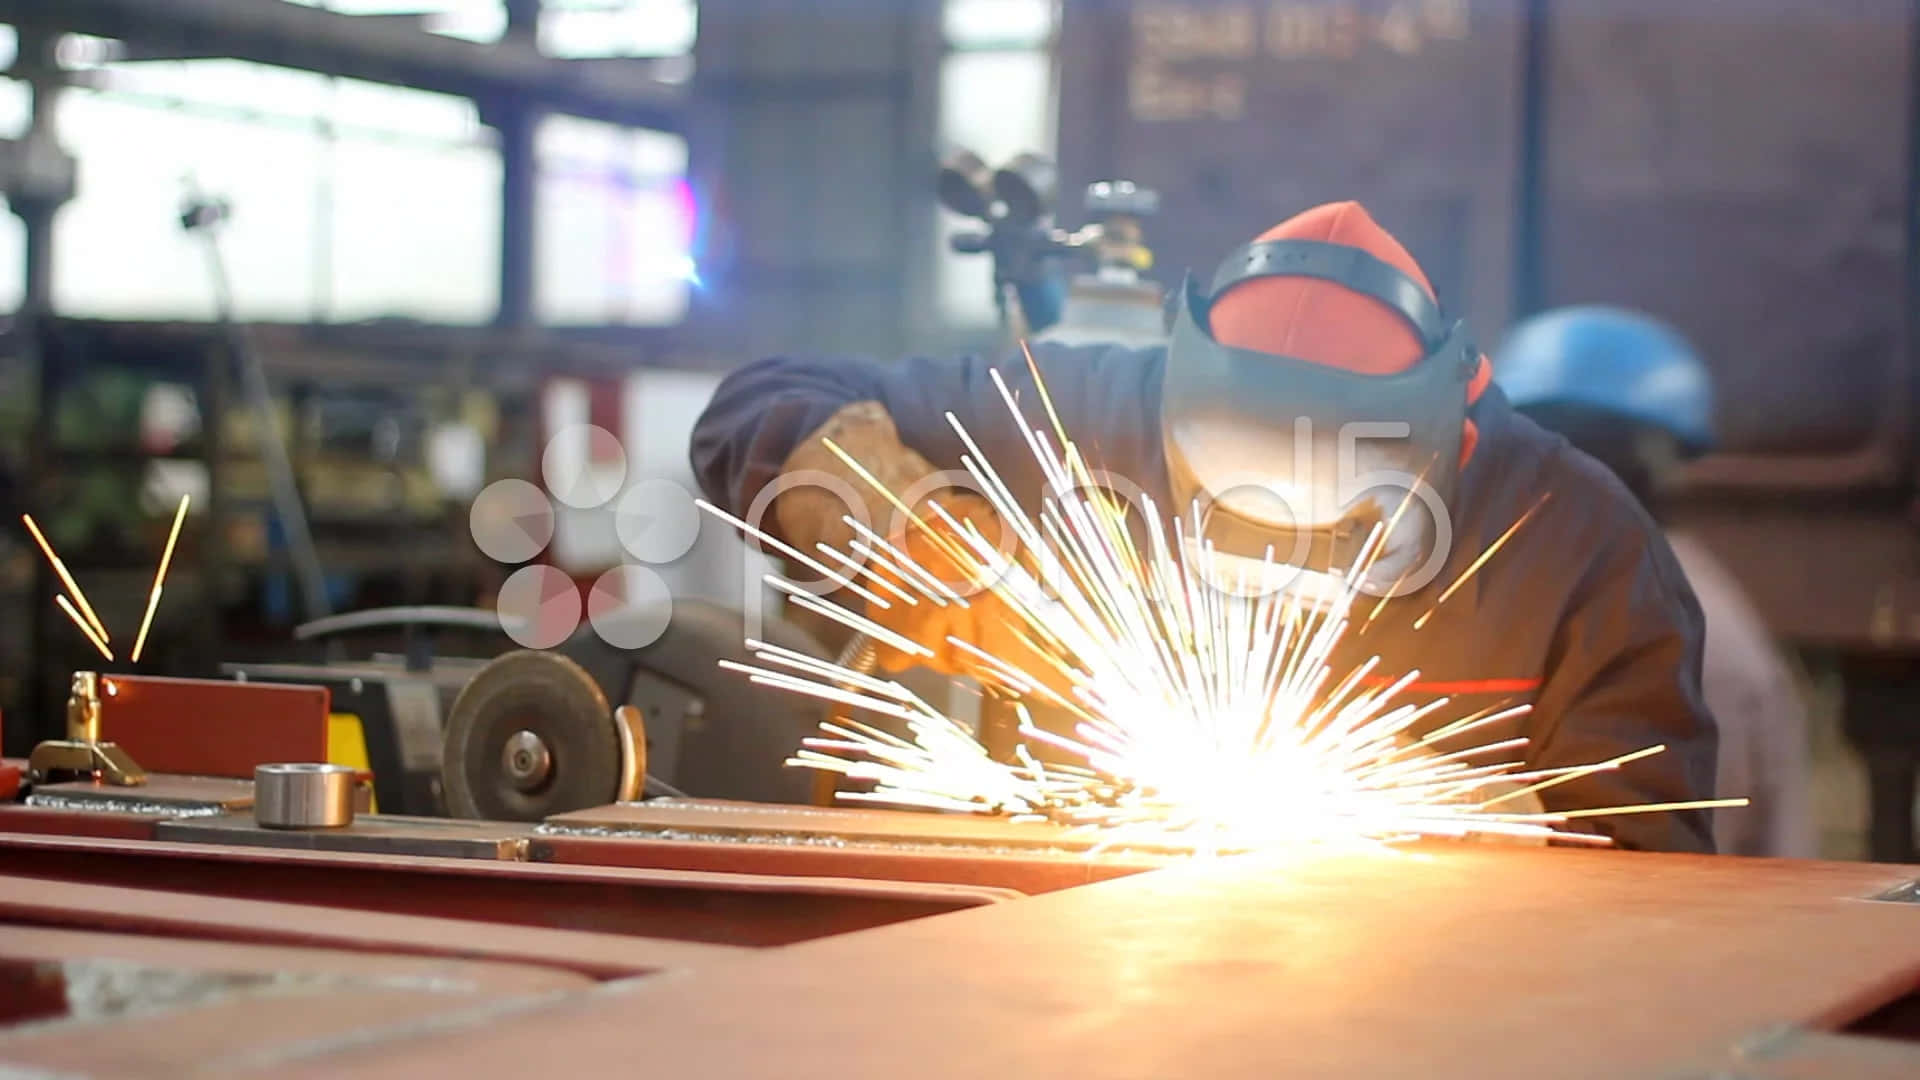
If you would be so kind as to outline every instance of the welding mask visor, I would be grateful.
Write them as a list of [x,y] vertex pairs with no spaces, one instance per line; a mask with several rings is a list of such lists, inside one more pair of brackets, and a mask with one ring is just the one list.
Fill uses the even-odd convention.
[[[1401,596],[1423,587],[1438,573],[1452,539],[1448,509],[1457,485],[1469,386],[1479,358],[1462,321],[1447,322],[1426,289],[1399,269],[1355,247],[1290,239],[1249,244],[1226,258],[1206,294],[1188,277],[1176,298],[1163,383],[1163,434],[1175,508],[1183,515],[1190,555],[1210,547],[1207,565],[1237,592],[1333,586],[1356,565],[1376,524],[1386,531],[1377,552],[1357,584],[1371,596]],[[1323,278],[1378,300],[1412,326],[1426,350],[1422,359],[1398,374],[1368,375],[1302,359],[1221,345],[1213,336],[1208,318],[1213,300],[1242,281],[1267,275]]]

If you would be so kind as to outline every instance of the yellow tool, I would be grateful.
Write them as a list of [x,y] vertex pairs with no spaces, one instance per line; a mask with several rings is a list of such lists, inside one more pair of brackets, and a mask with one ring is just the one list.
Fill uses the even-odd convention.
[[[327,763],[350,767],[362,773],[371,773],[371,767],[362,724],[357,714],[331,713],[328,719],[327,748],[326,757]],[[368,813],[378,813],[377,799],[369,795]]]

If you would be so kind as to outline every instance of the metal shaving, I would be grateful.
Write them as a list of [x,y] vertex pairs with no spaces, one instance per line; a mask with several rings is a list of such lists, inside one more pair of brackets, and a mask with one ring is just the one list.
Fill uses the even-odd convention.
[[[1093,856],[1087,849],[1055,846],[1024,846],[909,840],[870,840],[831,835],[777,832],[713,832],[641,826],[565,825],[547,823],[535,827],[536,835],[642,839],[684,842],[737,844],[838,849],[861,849],[925,853],[1086,858]],[[1102,854],[1157,858],[1168,858],[1167,852],[1136,849],[1117,845],[1103,849]]]
[[227,812],[227,808],[216,803],[155,802],[127,799],[75,798],[62,795],[34,793],[26,799],[26,806],[55,810],[105,812],[178,818],[219,816]]

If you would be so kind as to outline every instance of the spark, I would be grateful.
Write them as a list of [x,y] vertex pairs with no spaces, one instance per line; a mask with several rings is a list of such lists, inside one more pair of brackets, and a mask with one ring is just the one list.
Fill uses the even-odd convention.
[[723,511],[706,501],[697,499],[696,506],[730,524],[748,531],[784,554],[800,562],[825,578],[883,608],[891,606],[888,601],[834,570],[770,535]]
[[78,605],[79,611],[84,618],[84,625],[92,629],[92,637],[97,637],[104,652],[104,644],[111,640],[103,624],[94,612],[85,595],[30,515],[23,514],[22,519],[33,538],[63,584]]
[[1485,549],[1442,593],[1429,610],[1414,621],[1413,628],[1418,631],[1423,628],[1442,604],[1452,597],[1456,591],[1479,571],[1519,530],[1551,496],[1549,492],[1544,494],[1517,520]]
[[[1010,615],[1009,636],[1030,651],[1027,668],[977,642],[948,637],[988,686],[1059,707],[1072,722],[1066,731],[1040,726],[1024,702],[1015,703],[1022,742],[1007,761],[993,758],[973,732],[896,681],[757,641],[746,642],[755,663],[722,662],[755,683],[861,710],[901,725],[896,732],[841,716],[825,722],[787,761],[873,785],[839,795],[849,801],[1050,822],[1095,834],[1100,848],[1132,842],[1176,843],[1202,853],[1314,843],[1489,835],[1604,845],[1608,837],[1565,827],[1581,817],[1746,805],[1744,798],[1551,812],[1533,809],[1542,791],[1664,752],[1660,745],[1591,764],[1530,769],[1526,738],[1499,734],[1497,725],[1526,716],[1531,706],[1504,703],[1449,720],[1445,697],[1419,704],[1401,701],[1420,673],[1378,678],[1383,658],[1372,655],[1336,679],[1335,649],[1381,614],[1353,612],[1364,582],[1398,516],[1373,528],[1352,565],[1319,581],[1314,590],[1222,590],[1215,554],[1180,517],[1163,518],[1149,496],[1133,507],[1104,491],[1060,422],[1030,354],[1027,358],[1052,432],[1030,424],[998,370],[989,372],[1047,485],[1037,514],[1029,514],[956,416],[946,417],[966,450],[962,462],[1017,544],[1008,552],[934,503],[918,514],[839,447],[829,447],[938,553],[942,574],[916,562],[905,543],[846,518],[861,538],[827,557],[907,604],[968,604],[945,583],[954,577],[992,594]],[[765,580],[800,606],[910,655],[932,656],[932,649],[776,575]],[[700,507],[885,609],[879,594],[704,501]],[[1435,609],[1484,566],[1545,502],[1543,496],[1442,592]],[[1260,570],[1283,570],[1269,551]]]
[[[1409,574],[1414,573],[1415,567],[1410,565],[1405,568],[1388,589],[1382,591],[1374,607],[1363,624],[1361,633],[1370,628],[1385,610],[1389,602],[1399,590]],[[1386,525],[1387,535],[1392,535],[1401,517],[1414,503],[1413,497],[1403,498]],[[1428,473],[1432,466],[1431,461],[1413,480],[1415,490],[1425,484]]]
[[157,610],[172,557],[189,506],[190,498],[189,494],[182,494],[155,576],[130,659],[134,664],[139,661],[154,616]]
[[107,661],[112,662],[114,657],[106,640],[95,631],[64,594],[57,594],[55,598],[57,606],[65,613],[87,639],[102,655]]

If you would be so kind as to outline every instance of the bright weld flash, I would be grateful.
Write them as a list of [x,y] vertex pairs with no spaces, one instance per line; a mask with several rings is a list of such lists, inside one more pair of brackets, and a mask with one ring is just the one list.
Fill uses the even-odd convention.
[[[842,794],[848,801],[1049,821],[1092,831],[1099,850],[1131,842],[1174,843],[1200,851],[1291,849],[1303,844],[1348,846],[1475,834],[1605,844],[1606,838],[1559,828],[1576,817],[1745,805],[1736,799],[1528,814],[1517,799],[1663,751],[1657,746],[1588,765],[1528,771],[1523,740],[1485,729],[1527,713],[1525,705],[1466,713],[1420,736],[1417,724],[1446,707],[1445,700],[1418,706],[1398,700],[1418,675],[1412,671],[1371,687],[1380,656],[1335,677],[1330,658],[1350,630],[1376,620],[1386,605],[1354,615],[1360,585],[1392,528],[1376,526],[1357,559],[1308,599],[1290,588],[1246,597],[1211,587],[1220,577],[1211,548],[1190,543],[1183,521],[1163,522],[1150,503],[1142,508],[1143,546],[1127,526],[1132,507],[1105,496],[1063,428],[1033,367],[1055,439],[1030,425],[998,370],[990,374],[1053,495],[1037,521],[1026,512],[958,419],[947,417],[968,450],[964,463],[1019,544],[1010,556],[941,514],[946,531],[920,517],[839,447],[831,448],[968,579],[996,593],[1044,670],[1029,670],[972,642],[951,642],[1009,685],[1030,687],[1068,709],[1076,723],[1066,732],[1039,729],[1024,706],[1015,762],[996,761],[967,729],[894,682],[749,641],[762,666],[726,663],[756,682],[894,718],[906,725],[906,739],[843,718],[827,722],[788,763],[873,782],[874,791]],[[880,536],[866,531],[852,554],[873,557],[931,602],[937,577]],[[769,578],[799,604],[894,646],[911,645],[856,613]],[[1487,563],[1540,506],[1537,502],[1446,590],[1436,608]],[[759,530],[703,502],[702,509],[784,549]],[[881,599],[847,575],[827,574],[871,602]],[[1065,764],[1038,761],[1031,750],[1045,747],[1074,759]],[[859,575],[857,559],[833,552],[829,558]],[[801,553],[785,549],[818,573],[827,567]],[[1048,688],[1065,681],[1071,701]]]

